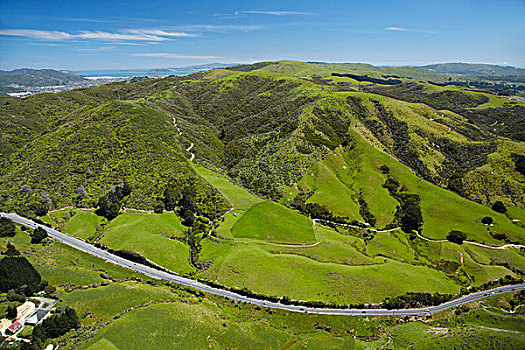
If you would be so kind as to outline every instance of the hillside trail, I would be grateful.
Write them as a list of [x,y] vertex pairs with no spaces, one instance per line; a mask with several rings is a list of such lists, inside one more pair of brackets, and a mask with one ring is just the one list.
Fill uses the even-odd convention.
[[[194,143],[191,143],[189,147],[187,148],[186,149],[187,152],[190,152],[190,162],[194,160],[195,156],[195,154],[190,150],[194,147]],[[176,129],[177,129],[179,136],[182,136],[182,133],[176,121],[176,119],[177,118],[173,117],[173,124]]]
[[[400,227],[384,230],[378,230],[374,228],[369,228],[371,227],[366,228],[359,226],[348,224],[338,223],[331,221],[329,221],[339,225],[346,227],[349,227],[359,229],[366,229],[376,233],[385,233],[395,231],[400,229]],[[318,219],[313,219],[313,226],[315,226],[316,222],[320,220]],[[324,221],[328,221],[330,220],[326,220]]]
[[[525,245],[513,244],[506,244],[502,246],[491,246],[476,242],[470,241],[464,241],[463,243],[474,245],[486,248],[493,249],[503,249],[512,248],[525,249]],[[450,242],[447,240],[440,240],[430,239],[423,236],[418,233],[417,232],[417,236],[422,239],[427,241],[434,242],[440,242],[438,243],[445,242]]]

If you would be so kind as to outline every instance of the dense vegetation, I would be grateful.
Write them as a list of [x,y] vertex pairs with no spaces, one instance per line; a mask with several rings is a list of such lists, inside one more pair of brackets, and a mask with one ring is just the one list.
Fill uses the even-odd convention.
[[56,313],[50,317],[44,320],[33,329],[32,336],[32,346],[36,349],[40,348],[48,339],[57,338],[65,334],[71,330],[79,328],[81,326],[75,310],[71,307],[67,307],[62,309],[58,309]]
[[[40,219],[62,230],[137,262],[164,267],[181,274],[207,279],[250,295],[264,295],[291,303],[303,299],[305,304],[347,305],[394,300],[409,291],[426,302],[436,293],[453,294],[469,287],[475,288],[509,274],[518,279],[525,273],[523,255],[516,249],[489,249],[508,241],[523,244],[525,232],[520,224],[525,203],[522,163],[525,151],[519,138],[522,103],[512,102],[489,93],[420,83],[408,78],[408,74],[437,77],[436,73],[406,68],[385,70],[363,65],[308,64],[288,61],[247,66],[192,75],[114,84],[62,93],[32,96],[26,99],[7,98],[0,100],[0,205],[3,211],[17,211]],[[56,242],[43,240],[47,244],[30,246],[57,254]],[[69,257],[63,270],[68,274],[83,262]],[[450,231],[464,232],[469,241],[453,239],[445,241]],[[375,79],[404,81],[400,84],[379,87]],[[489,209],[498,200],[508,209],[505,213]],[[44,265],[38,268],[52,274],[55,267]],[[360,86],[371,85],[363,92],[354,87],[360,78]],[[22,240],[20,233],[8,239]],[[6,250],[17,256],[6,243]]]
[[[525,135],[522,133],[525,128],[525,107],[521,105],[506,104],[493,108],[479,109],[475,108],[485,103],[489,102],[489,98],[482,94],[471,94],[466,91],[440,90],[425,89],[423,85],[413,82],[409,82],[404,84],[387,87],[374,87],[369,89],[369,91],[401,100],[409,102],[417,102],[424,103],[438,110],[450,110],[467,118],[469,123],[476,125],[486,132],[485,138],[489,138],[491,133],[521,141],[525,141]],[[480,139],[484,138],[479,134]]]
[[1,216],[0,221],[0,237],[13,237],[16,233],[15,228],[15,224],[9,219]]
[[5,256],[0,262],[0,292],[7,292],[10,290],[19,291],[28,296],[42,289],[41,283],[42,281],[40,275],[26,258],[21,256]]

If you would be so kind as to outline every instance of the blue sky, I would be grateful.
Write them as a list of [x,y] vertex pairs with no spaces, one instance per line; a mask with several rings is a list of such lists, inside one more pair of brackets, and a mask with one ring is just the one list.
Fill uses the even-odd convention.
[[306,61],[361,62],[384,65],[416,65],[441,62],[478,62],[525,67],[525,0],[454,0],[385,1],[381,0],[313,1],[213,1],[187,0],[155,1],[143,0],[116,1],[0,0],[0,70],[24,67],[80,70],[104,69],[175,67],[212,62],[253,62],[265,60],[293,59]]

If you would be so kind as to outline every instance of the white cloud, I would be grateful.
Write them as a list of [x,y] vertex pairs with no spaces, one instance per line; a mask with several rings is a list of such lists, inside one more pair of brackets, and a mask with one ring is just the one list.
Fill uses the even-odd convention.
[[198,25],[191,25],[183,26],[183,29],[193,31],[202,31],[217,32],[240,31],[246,31],[261,30],[265,28],[264,26],[254,25],[215,25],[202,24]]
[[301,15],[310,15],[314,14],[309,12],[293,11],[255,11],[251,10],[253,11],[237,11],[234,13],[235,15],[244,14],[256,14],[269,15],[280,16]]
[[211,56],[189,55],[177,54],[169,53],[136,53],[130,55],[132,56],[145,57],[155,57],[164,58],[183,59],[211,59],[222,58],[219,56]]
[[193,37],[197,35],[183,32],[169,32],[161,30],[145,30],[141,29],[135,30],[130,29],[117,33],[113,33],[101,31],[83,31],[76,33],[71,33],[60,31],[32,30],[25,29],[0,29],[0,35],[7,36],[15,36],[55,41],[78,39],[105,40],[138,41],[148,41],[156,42],[168,40],[174,37]]
[[418,33],[433,34],[437,34],[437,32],[429,30],[411,29],[400,27],[386,27],[385,30],[392,31],[411,32]]
[[199,35],[190,33],[182,32],[169,32],[161,30],[157,30],[137,29],[130,29],[125,31],[128,33],[143,35],[154,35],[168,37],[196,37]]
[[409,29],[397,27],[388,27],[384,29],[387,29],[385,30],[396,31],[410,31]]
[[78,51],[87,52],[96,52],[103,51],[112,50],[116,48],[116,46],[101,46],[103,47],[93,48],[81,48],[77,49]]

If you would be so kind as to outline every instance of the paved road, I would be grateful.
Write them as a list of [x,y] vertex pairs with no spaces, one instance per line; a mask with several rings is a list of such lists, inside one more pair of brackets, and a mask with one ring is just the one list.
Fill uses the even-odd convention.
[[297,312],[304,312],[320,314],[341,315],[418,315],[431,314],[478,300],[494,295],[521,290],[525,290],[525,284],[506,286],[495,288],[491,290],[475,293],[463,297],[437,306],[418,309],[400,309],[396,310],[376,309],[338,309],[305,307],[292,305],[287,305],[243,296],[236,293],[212,287],[194,280],[154,269],[137,263],[132,262],[93,246],[83,241],[15,214],[0,213],[0,216],[8,217],[15,222],[32,228],[41,227],[45,229],[51,237],[74,248],[103,259],[118,265],[154,278],[164,280],[193,288],[240,302],[245,302],[265,307]]

